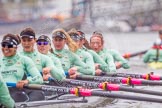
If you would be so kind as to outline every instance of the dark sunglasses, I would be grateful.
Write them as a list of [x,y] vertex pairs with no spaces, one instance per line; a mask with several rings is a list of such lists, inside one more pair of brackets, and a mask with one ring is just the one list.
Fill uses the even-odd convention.
[[37,42],[37,45],[48,45],[49,42]]
[[14,46],[14,45],[3,43],[0,45],[5,48],[5,47],[9,48],[13,48]]

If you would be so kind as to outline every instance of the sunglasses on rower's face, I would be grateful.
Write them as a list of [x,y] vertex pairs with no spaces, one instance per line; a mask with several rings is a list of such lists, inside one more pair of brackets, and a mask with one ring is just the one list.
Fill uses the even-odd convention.
[[0,45],[4,48],[6,47],[9,48],[13,48],[14,46],[14,45],[3,43]]
[[49,42],[37,42],[37,45],[48,45]]

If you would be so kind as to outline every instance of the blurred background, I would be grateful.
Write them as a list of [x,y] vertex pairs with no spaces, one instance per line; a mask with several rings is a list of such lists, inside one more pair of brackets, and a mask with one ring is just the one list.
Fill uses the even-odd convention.
[[[73,28],[80,29],[86,33],[86,38],[91,36],[92,32],[96,30],[100,30],[103,34],[105,47],[115,49],[119,51],[122,54],[129,52],[129,53],[133,53],[152,48],[153,43],[158,37],[158,31],[162,26],[162,0],[0,0],[0,41],[3,35],[9,33],[14,33],[19,34],[21,30],[27,27],[32,27],[36,31],[37,37],[41,34],[46,34],[51,38],[51,33],[53,29],[58,28],[63,28],[67,30]],[[121,106],[124,108],[154,108],[161,107],[161,104],[157,104],[127,100],[118,99],[115,103],[110,104],[110,102],[103,99],[97,99],[93,98],[91,103],[83,104],[88,108],[87,105],[91,108],[101,106],[101,108],[121,108]],[[131,58],[129,61],[131,68],[126,70],[122,69],[118,70],[121,72],[140,73],[145,73],[154,72],[161,75],[161,70],[155,70],[148,68],[146,64],[143,63],[141,55],[140,57]],[[145,86],[145,89],[149,89],[162,90],[162,88],[153,87]],[[71,104],[65,104],[65,108],[74,108],[74,106],[71,107]],[[75,108],[82,107],[77,104],[73,104],[77,107]],[[47,108],[54,108],[52,106]],[[128,95],[128,92],[124,93]],[[20,45],[21,51],[22,49]],[[57,107],[60,108],[60,106]]]
[[68,29],[74,27],[78,29],[83,28],[88,25],[94,28],[102,28],[102,30],[108,30],[112,32],[142,32],[157,31],[162,25],[162,0],[0,0],[0,34],[5,33],[10,31],[14,32],[25,27],[30,26],[34,28],[41,33],[49,32],[55,28],[62,27]]

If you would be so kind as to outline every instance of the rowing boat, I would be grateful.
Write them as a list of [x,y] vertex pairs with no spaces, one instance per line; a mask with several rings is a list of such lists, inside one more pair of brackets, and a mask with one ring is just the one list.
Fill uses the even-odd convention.
[[[55,108],[62,108],[67,107],[65,108],[79,107],[83,107],[81,108],[87,107],[91,107],[102,106],[107,105],[114,101],[116,99],[110,98],[106,98],[94,96],[95,97],[85,97],[87,98],[79,97],[71,97],[72,95],[65,95],[61,97],[58,98],[67,97],[69,97],[70,96],[70,99],[61,99],[45,100],[41,101],[25,102],[20,102],[16,103],[16,107],[22,107],[20,108],[24,107],[22,108],[29,107],[38,107],[42,108],[47,107],[49,108],[55,106]],[[104,103],[106,104],[103,104]]]
[[150,62],[152,63],[148,63],[148,67],[150,67],[152,69],[162,69],[162,62]]

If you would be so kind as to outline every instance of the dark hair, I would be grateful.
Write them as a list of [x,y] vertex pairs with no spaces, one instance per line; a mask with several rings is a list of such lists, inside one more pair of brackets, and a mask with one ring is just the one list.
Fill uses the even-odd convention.
[[159,30],[159,34],[162,34],[162,30]]
[[91,39],[94,37],[99,37],[101,40],[102,46],[104,43],[103,37],[102,33],[101,33],[97,31],[93,32],[92,36],[90,37],[90,41],[91,43]]
[[20,34],[20,36],[26,35],[33,36],[35,39],[35,33],[33,29],[31,28],[26,28],[22,30]]

